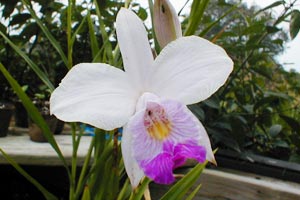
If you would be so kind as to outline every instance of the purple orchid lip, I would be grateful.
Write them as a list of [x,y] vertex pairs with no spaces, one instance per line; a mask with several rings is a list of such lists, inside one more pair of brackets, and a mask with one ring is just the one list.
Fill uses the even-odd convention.
[[158,98],[156,103],[152,100],[145,103],[145,107],[133,117],[133,120],[129,123],[129,127],[133,135],[133,147],[134,157],[145,174],[147,176],[152,179],[157,183],[164,184],[169,184],[174,182],[173,170],[185,163],[187,159],[194,159],[200,162],[204,162],[206,158],[206,150],[204,146],[199,145],[199,141],[201,138],[201,134],[198,125],[194,119],[193,114],[182,104],[178,102],[170,100],[161,100]]
[[152,179],[159,184],[169,184],[174,183],[175,179],[172,172],[175,168],[179,167],[184,164],[187,159],[190,158],[194,159],[202,163],[205,161],[206,155],[206,151],[204,147],[196,145],[192,142],[185,144],[179,144],[175,145],[171,143],[167,142],[164,145],[163,152],[158,155],[153,159],[149,161],[145,160],[141,161],[140,164],[141,167],[144,171],[145,175]]

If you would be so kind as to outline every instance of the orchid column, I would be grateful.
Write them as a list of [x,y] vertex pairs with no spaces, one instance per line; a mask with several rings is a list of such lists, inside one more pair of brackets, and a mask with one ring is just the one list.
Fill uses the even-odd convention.
[[138,186],[141,179],[146,176],[158,183],[167,184],[174,182],[173,169],[183,164],[189,158],[202,162],[206,161],[215,162],[208,136],[200,121],[189,111],[186,105],[197,103],[209,97],[223,85],[232,70],[233,64],[231,60],[223,49],[202,38],[193,36],[187,37],[181,37],[166,45],[154,61],[143,23],[132,11],[122,8],[117,15],[116,24],[118,41],[123,59],[124,71],[112,66],[101,63],[84,63],[74,66],[51,95],[50,104],[51,112],[63,121],[88,123],[104,130],[111,130],[123,126],[122,147],[123,159],[127,173],[134,188]]

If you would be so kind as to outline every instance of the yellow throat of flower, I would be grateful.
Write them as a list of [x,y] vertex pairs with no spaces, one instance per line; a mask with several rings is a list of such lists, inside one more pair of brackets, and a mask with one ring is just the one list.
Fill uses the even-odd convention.
[[153,138],[161,141],[168,137],[171,131],[171,124],[167,116],[163,107],[158,104],[155,104],[155,106],[151,106],[150,108],[147,108],[145,113],[144,120],[144,124],[149,135]]

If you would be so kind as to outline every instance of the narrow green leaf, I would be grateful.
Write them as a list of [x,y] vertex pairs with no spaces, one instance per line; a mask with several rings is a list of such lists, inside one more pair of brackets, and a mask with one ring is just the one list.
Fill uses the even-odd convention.
[[299,121],[291,117],[284,115],[280,114],[279,116],[296,132],[298,132],[300,129],[300,125]]
[[58,198],[56,197],[40,184],[37,180],[32,177],[19,165],[8,155],[0,148],[0,151],[5,159],[23,176],[31,183],[44,195],[45,199],[50,200],[58,200]]
[[63,164],[67,170],[68,174],[70,174],[69,171],[68,166],[65,159],[62,154],[56,142],[54,137],[45,121],[38,110],[31,101],[30,99],[22,89],[22,88],[17,82],[10,74],[2,64],[1,62],[0,65],[0,70],[11,86],[21,101],[27,111],[27,112],[31,118],[41,129],[44,135],[50,144],[57,153]]
[[67,53],[67,68],[70,69],[72,68],[73,64],[73,56],[72,58],[73,52],[72,34],[72,13],[73,3],[75,6],[75,1],[73,0],[68,0],[67,13],[67,48],[68,46]]
[[148,187],[148,186],[151,181],[150,179],[146,177],[141,184],[137,189],[133,191],[129,199],[130,200],[140,200],[142,198],[145,191]]
[[220,17],[216,20],[214,21],[210,24],[202,31],[201,32],[199,35],[199,36],[203,36],[212,29],[215,25],[219,24],[219,22],[229,14],[236,10],[240,4],[238,4],[234,6],[227,11]]
[[193,191],[186,199],[187,200],[192,200],[198,192],[200,189],[202,185],[201,184],[197,186]]
[[91,200],[90,191],[88,186],[87,185],[84,189],[84,190],[81,200]]
[[41,29],[46,36],[49,40],[52,45],[57,51],[61,57],[66,67],[68,67],[68,61],[66,56],[57,40],[56,40],[48,29],[38,17],[35,12],[31,7],[30,2],[29,4],[28,0],[22,0],[23,3],[26,7],[30,13],[32,17],[33,18],[34,18]]
[[94,58],[99,50],[99,48],[97,40],[95,33],[94,27],[90,13],[89,11],[87,15],[87,19],[89,30],[89,32],[91,44],[92,55],[93,57]]
[[125,183],[126,184],[123,184],[122,188],[118,195],[117,200],[121,200],[126,199],[128,198],[127,193],[128,195],[128,189],[129,191],[131,187],[130,184],[128,177]]
[[201,21],[205,10],[210,0],[206,0],[196,1],[194,0],[192,4],[190,17],[189,18],[188,24],[184,34],[186,36],[193,35],[198,28],[199,25]]
[[[104,61],[105,63],[106,58],[108,59],[108,63],[111,64],[113,64],[113,56],[111,43],[109,42],[109,38],[105,29],[105,25],[102,19],[102,17],[99,6],[97,2],[98,1],[94,1],[99,22],[101,35],[103,39],[104,54],[105,58],[101,61]],[[114,32],[113,30],[112,32]]]
[[26,61],[31,68],[37,75],[46,86],[52,91],[54,90],[54,87],[50,80],[48,78],[46,74],[42,71],[40,69],[24,52],[9,39],[4,33],[0,32],[0,34],[5,40],[16,52],[17,53]]
[[87,16],[88,15],[86,15],[81,22],[77,28],[74,32],[71,39],[71,43],[72,47],[75,41],[76,37],[76,35],[77,35],[79,31],[81,31],[83,27],[85,22],[86,22]]
[[95,137],[93,137],[90,144],[88,151],[88,153],[86,155],[83,166],[81,170],[77,185],[75,195],[75,197],[78,197],[81,193],[83,189],[85,182],[86,177],[87,179],[87,171],[89,167],[91,158],[92,156],[92,152],[94,148],[95,141]]
[[254,14],[256,15],[266,10],[276,7],[280,5],[284,5],[285,1],[284,0],[281,0],[277,1],[261,9]]
[[291,15],[290,26],[290,35],[293,40],[297,35],[299,31],[300,27],[300,11],[298,10],[293,10]]
[[194,184],[198,179],[201,174],[207,163],[207,160],[206,162],[202,164],[198,164],[187,174],[173,186],[170,189],[161,199],[162,200],[178,199],[182,199],[183,197]]

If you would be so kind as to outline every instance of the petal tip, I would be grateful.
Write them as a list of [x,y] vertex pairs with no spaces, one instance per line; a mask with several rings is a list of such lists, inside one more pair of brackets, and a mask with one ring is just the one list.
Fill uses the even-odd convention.
[[210,162],[216,166],[217,166],[217,162],[216,162],[215,158],[212,159],[208,161]]

